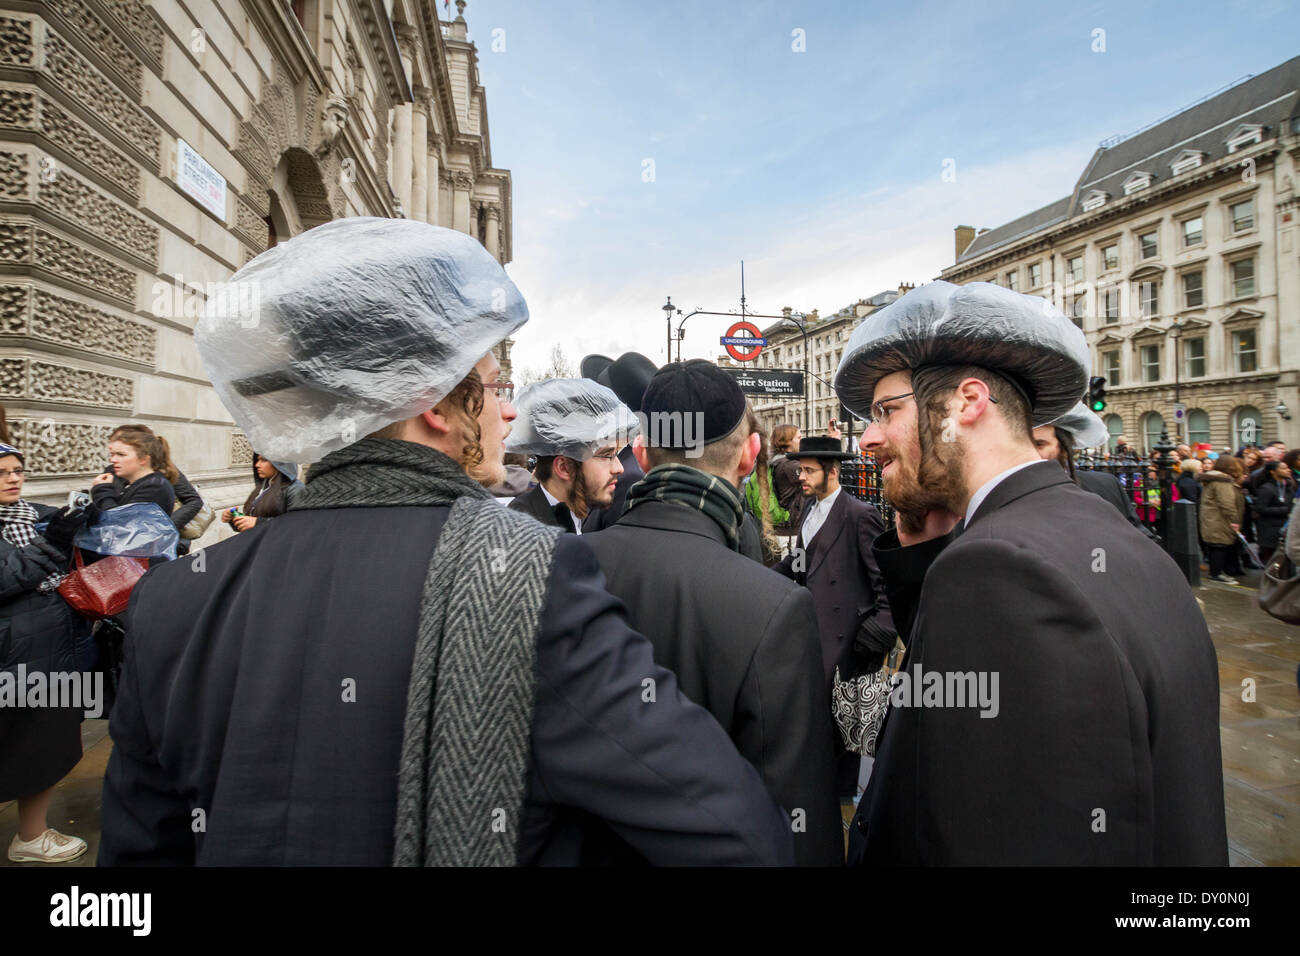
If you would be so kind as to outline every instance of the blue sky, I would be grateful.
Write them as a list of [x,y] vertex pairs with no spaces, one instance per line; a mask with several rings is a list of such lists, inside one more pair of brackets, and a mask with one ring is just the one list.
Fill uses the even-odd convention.
[[[721,311],[738,308],[740,259],[744,259],[749,310],[776,313],[784,306],[825,314],[902,282],[927,282],[953,261],[953,226],[993,227],[1068,193],[1101,139],[1140,128],[1246,74],[1262,72],[1299,53],[1296,7],[1285,2],[1075,3],[668,2],[471,0],[466,15],[487,93],[493,160],[513,176],[514,260],[508,270],[529,303],[532,319],[516,338],[515,367],[540,366],[556,341],[573,361],[589,352],[640,351],[664,361],[663,303]],[[683,356],[714,357],[727,319],[698,316],[688,323]],[[1092,51],[1097,28],[1105,30],[1105,52]],[[951,158],[956,181],[941,176]],[[653,181],[645,181],[646,160],[653,161]]]

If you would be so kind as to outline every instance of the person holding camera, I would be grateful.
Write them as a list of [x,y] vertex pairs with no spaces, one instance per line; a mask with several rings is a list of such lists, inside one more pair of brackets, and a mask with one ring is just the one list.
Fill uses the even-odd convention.
[[224,510],[221,514],[222,523],[230,524],[237,533],[251,529],[261,520],[266,520],[283,515],[304,489],[303,484],[297,479],[294,467],[289,464],[278,464],[261,455],[255,453],[253,469],[255,486],[242,506]]

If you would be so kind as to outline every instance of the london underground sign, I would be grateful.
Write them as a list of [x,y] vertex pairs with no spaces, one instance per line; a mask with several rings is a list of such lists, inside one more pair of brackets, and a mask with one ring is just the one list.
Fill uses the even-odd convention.
[[741,320],[734,323],[719,341],[734,360],[742,362],[750,361],[758,357],[767,341],[762,337],[761,330],[751,322]]

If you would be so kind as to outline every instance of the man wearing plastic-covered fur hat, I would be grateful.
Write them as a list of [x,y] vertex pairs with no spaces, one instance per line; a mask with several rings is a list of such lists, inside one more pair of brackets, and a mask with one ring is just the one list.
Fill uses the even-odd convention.
[[208,374],[255,449],[276,459],[311,462],[304,491],[282,517],[143,576],[132,595],[122,685],[110,726],[115,745],[104,782],[101,864],[242,865],[466,865],[579,864],[637,857],[655,864],[786,864],[793,861],[792,825],[711,715],[688,700],[604,585],[595,557],[584,543],[499,506],[484,486],[498,482],[514,409],[492,348],[528,320],[524,300],[494,258],[468,235],[406,220],[344,219],[301,234],[260,256],[233,277],[249,285],[203,317],[196,339]]
[[1106,500],[1132,525],[1148,537],[1154,537],[1137,515],[1132,497],[1126,493],[1116,476],[1107,472],[1074,468],[1074,453],[1077,449],[1094,448],[1109,440],[1109,434],[1102,420],[1081,401],[1066,414],[1046,424],[1036,426],[1032,433],[1035,446],[1043,460],[1056,460],[1080,487]]
[[872,775],[850,831],[850,861],[863,864],[1227,865],[1218,722],[1218,678],[1215,654],[1204,619],[1176,565],[1097,497],[1078,488],[1055,462],[1040,460],[1030,436],[1033,421],[1053,421],[1079,402],[1087,382],[1088,354],[1081,332],[1042,300],[981,283],[960,287],[938,282],[917,289],[865,319],[851,337],[834,382],[842,403],[870,421],[861,441],[882,466],[883,492],[899,511],[898,529],[879,536],[874,547],[906,655],[882,730]]
[[624,469],[618,453],[636,436],[640,428],[635,415],[610,388],[585,378],[571,379],[549,379],[532,385],[520,395],[517,410],[519,414],[507,444],[507,451],[538,456],[534,474],[539,484],[513,500],[508,507],[527,514],[566,533],[583,533],[586,518],[593,509],[608,507],[613,501],[618,480]]

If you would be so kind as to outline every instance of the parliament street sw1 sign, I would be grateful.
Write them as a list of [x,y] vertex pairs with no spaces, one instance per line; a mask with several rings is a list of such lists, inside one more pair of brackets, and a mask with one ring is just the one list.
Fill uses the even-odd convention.
[[755,370],[723,368],[736,380],[744,394],[751,395],[780,396],[802,396],[804,389],[804,378],[802,372],[773,370]]
[[757,326],[750,322],[742,320],[734,323],[719,341],[734,360],[742,362],[750,361],[757,358],[766,342]]

